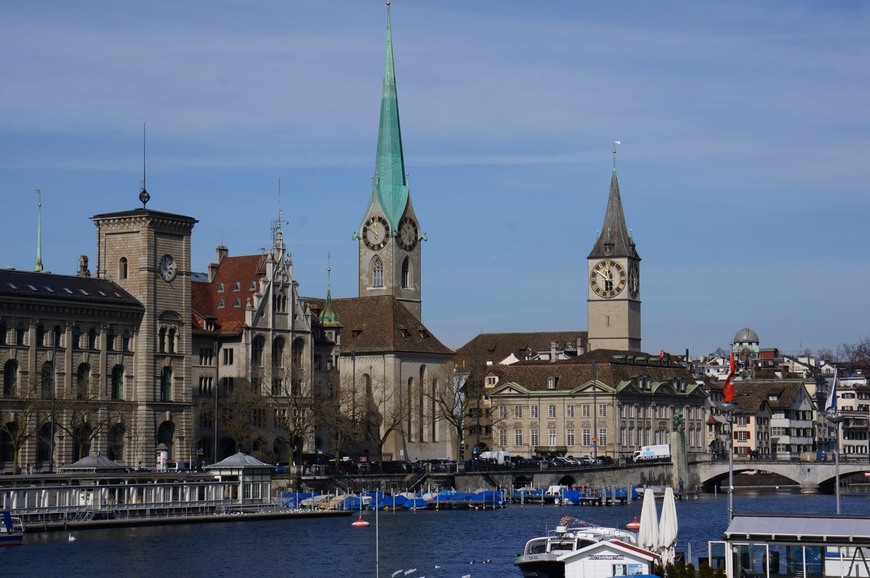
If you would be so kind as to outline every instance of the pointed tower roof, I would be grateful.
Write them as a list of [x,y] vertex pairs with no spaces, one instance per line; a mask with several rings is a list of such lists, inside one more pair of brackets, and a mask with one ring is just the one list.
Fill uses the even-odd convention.
[[387,8],[387,29],[385,67],[381,105],[376,164],[370,205],[377,199],[393,230],[397,228],[398,223],[408,203],[409,193],[404,165],[393,55],[390,13],[389,2]]
[[326,300],[319,317],[319,321],[323,327],[339,328],[343,327],[340,321],[338,313],[335,311],[331,296],[331,265],[328,269],[328,287]]
[[596,242],[588,257],[589,259],[609,257],[629,257],[640,259],[626,224],[622,206],[614,158],[614,164],[606,212],[602,229]]
[[34,268],[34,272],[43,272],[42,251],[42,230],[41,232],[42,224],[41,211],[42,207],[41,196],[41,189],[36,190],[38,197],[38,215],[37,238],[36,260]]

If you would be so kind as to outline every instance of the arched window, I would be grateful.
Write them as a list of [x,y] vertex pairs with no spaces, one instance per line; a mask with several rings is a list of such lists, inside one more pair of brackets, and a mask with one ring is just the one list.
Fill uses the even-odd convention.
[[41,375],[41,381],[42,399],[52,399],[54,396],[54,365],[52,361],[48,361],[43,364]]
[[7,336],[8,328],[5,322],[0,322],[0,345],[7,345]]
[[18,424],[15,422],[9,422],[4,426],[0,432],[0,464],[7,465],[12,464],[14,460],[14,434],[17,434],[18,428]]
[[72,349],[81,349],[81,329],[77,325],[72,327]]
[[81,400],[87,399],[89,391],[90,373],[90,367],[88,363],[84,363],[79,365],[76,376],[76,399]]
[[406,423],[406,429],[408,441],[413,441],[414,437],[413,422],[413,416],[415,409],[413,401],[414,378],[412,377],[407,379],[406,396],[404,402],[407,408]]
[[61,347],[61,337],[63,333],[60,326],[55,326],[53,330],[53,340],[51,345],[54,347]]
[[25,327],[22,323],[19,323],[16,328],[16,345],[24,345],[25,337],[26,332]]
[[175,326],[168,329],[167,346],[168,353],[176,353],[177,347],[177,335]]
[[97,341],[96,336],[96,330],[92,327],[88,332],[88,349],[93,350],[97,349],[96,345]]
[[280,368],[284,367],[284,356],[285,342],[282,337],[278,337],[273,341],[272,350],[272,366],[276,368]]
[[45,347],[45,328],[41,323],[37,325],[36,332],[36,347]]
[[14,360],[10,360],[5,363],[4,368],[3,397],[6,398],[12,398],[16,397],[17,393],[18,369],[18,363]]
[[125,352],[130,352],[131,335],[129,331],[125,330],[123,333],[122,338],[121,350]]
[[37,461],[41,464],[48,464],[51,460],[51,443],[52,427],[50,423],[46,423],[40,427],[37,438]]
[[128,279],[128,262],[126,257],[121,257],[119,261],[119,265],[118,276],[119,279]]
[[406,289],[411,287],[410,268],[410,261],[407,257],[402,261],[401,276],[401,286]]
[[111,399],[116,400],[120,400],[124,399],[124,385],[123,381],[124,377],[124,367],[121,365],[117,365],[112,369],[111,382]]
[[166,344],[167,336],[167,327],[161,327],[158,333],[158,351],[161,353],[165,353],[167,350]]
[[374,257],[372,264],[372,287],[384,287],[384,269],[382,261],[379,257]]
[[116,337],[113,329],[109,328],[106,333],[106,350],[111,352],[116,350],[116,345],[115,341]]
[[263,353],[265,342],[265,337],[261,336],[258,336],[254,338],[252,345],[252,353],[251,357],[252,365],[259,367],[262,367],[263,361]]
[[172,401],[172,370],[169,366],[162,369],[160,380],[160,385],[159,400],[164,402],[168,401]]

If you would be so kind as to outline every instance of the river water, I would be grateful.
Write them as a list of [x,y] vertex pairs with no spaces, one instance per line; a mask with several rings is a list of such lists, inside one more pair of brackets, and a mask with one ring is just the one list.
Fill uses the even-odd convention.
[[[628,505],[607,507],[513,505],[501,510],[475,511],[462,510],[379,512],[377,523],[373,512],[365,514],[371,526],[360,530],[350,527],[354,517],[240,522],[75,531],[76,540],[71,542],[65,532],[27,534],[24,546],[0,550],[0,574],[7,576],[79,576],[100,577],[166,575],[173,577],[204,576],[213,577],[270,576],[310,578],[356,576],[388,578],[401,569],[399,576],[413,578],[520,577],[512,562],[527,540],[553,528],[564,514],[598,524],[623,527],[641,512],[640,500]],[[719,539],[727,524],[727,496],[702,495],[697,499],[677,503],[679,527],[678,551],[686,551],[689,544],[694,558],[705,554],[708,540]],[[734,494],[734,510],[740,513],[836,513],[834,496],[787,493]],[[843,513],[870,515],[870,500],[866,494],[843,494],[840,505]]]

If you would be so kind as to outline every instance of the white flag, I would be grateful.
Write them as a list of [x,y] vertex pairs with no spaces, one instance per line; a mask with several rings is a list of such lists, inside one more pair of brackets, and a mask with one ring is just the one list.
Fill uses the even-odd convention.
[[837,412],[837,394],[836,390],[837,386],[837,371],[835,368],[835,374],[832,382],[829,387],[827,399],[825,405],[825,412]]

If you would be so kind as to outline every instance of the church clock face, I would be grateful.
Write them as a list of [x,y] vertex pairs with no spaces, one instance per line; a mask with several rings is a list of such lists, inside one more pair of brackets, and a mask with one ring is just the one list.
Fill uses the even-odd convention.
[[625,289],[626,283],[626,272],[624,268],[620,263],[610,260],[602,260],[595,264],[590,273],[590,286],[594,293],[600,297],[608,299],[615,297],[621,293]]
[[174,260],[172,256],[167,254],[161,257],[158,263],[158,273],[164,281],[172,281],[175,277],[177,272],[177,268]]
[[406,251],[411,251],[416,247],[418,240],[418,231],[416,223],[409,217],[404,217],[399,224],[398,238],[400,247]]
[[385,218],[381,216],[373,216],[368,219],[365,224],[362,231],[362,239],[366,246],[371,250],[377,251],[383,248],[387,243],[389,236],[389,224]]
[[629,295],[632,299],[636,299],[639,294],[639,272],[638,267],[636,263],[632,263],[629,265],[628,276],[628,283]]

